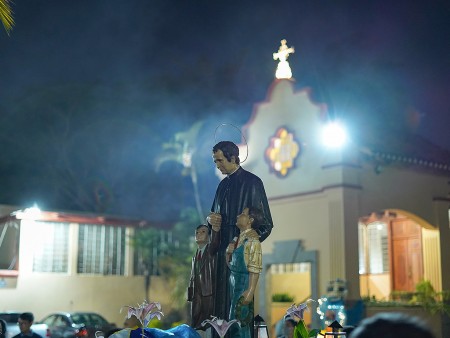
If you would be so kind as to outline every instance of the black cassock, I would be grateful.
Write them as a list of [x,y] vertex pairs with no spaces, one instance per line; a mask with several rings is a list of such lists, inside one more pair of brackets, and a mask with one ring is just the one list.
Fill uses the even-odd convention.
[[239,230],[236,225],[237,216],[242,213],[243,209],[247,207],[257,207],[262,210],[265,221],[259,228],[260,240],[261,242],[268,237],[273,227],[273,223],[265,191],[262,180],[257,176],[245,170],[240,167],[237,171],[222,180],[218,186],[212,207],[210,211],[220,213],[222,218],[221,233],[221,241],[218,253],[216,279],[215,305],[214,307],[215,311],[214,316],[219,318],[228,320],[230,302],[229,279],[229,270],[226,264],[226,256],[225,252],[228,245],[235,237],[239,236]]

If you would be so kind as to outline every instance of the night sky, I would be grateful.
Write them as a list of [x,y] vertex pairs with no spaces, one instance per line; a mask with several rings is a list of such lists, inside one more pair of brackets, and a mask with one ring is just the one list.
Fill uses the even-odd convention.
[[0,188],[0,204],[30,205],[35,202],[47,209],[95,211],[164,221],[176,219],[181,209],[194,205],[189,177],[181,175],[182,166],[168,162],[157,172],[154,160],[163,153],[162,145],[174,138],[174,133],[187,130],[199,119],[206,120],[199,137],[199,147],[195,157],[201,180],[200,189],[205,211],[210,205],[216,185],[210,153],[213,144],[215,127],[224,121],[240,126],[249,120],[254,104],[264,100],[273,80],[277,62],[271,58],[283,38],[296,50],[288,59],[298,88],[311,87],[314,100],[328,104],[330,116],[343,120],[354,130],[391,130],[416,134],[450,150],[449,126],[450,64],[450,1],[440,1],[298,1],[108,0],[20,0],[13,4],[16,25],[10,35],[0,30]]

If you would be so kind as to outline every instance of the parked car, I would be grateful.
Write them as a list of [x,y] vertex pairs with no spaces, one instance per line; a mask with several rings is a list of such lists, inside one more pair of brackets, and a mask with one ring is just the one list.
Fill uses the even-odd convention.
[[61,312],[57,313],[54,313],[47,316],[39,322],[47,325],[50,331],[51,338],[96,338],[96,332],[99,331],[98,335],[103,336],[111,330],[116,328],[115,323],[110,323],[103,317],[97,313],[89,312]]
[[[0,313],[0,318],[6,322],[6,333],[5,338],[11,338],[21,332],[18,325],[18,321],[19,317],[22,312],[9,311]],[[38,334],[43,338],[50,338],[50,331],[47,325],[35,322],[31,327],[31,330]]]

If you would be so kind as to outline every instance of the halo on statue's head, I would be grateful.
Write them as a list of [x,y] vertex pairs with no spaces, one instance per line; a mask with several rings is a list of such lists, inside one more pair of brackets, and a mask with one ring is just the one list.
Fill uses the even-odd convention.
[[[217,141],[217,132],[220,127],[225,126],[231,126],[237,130],[238,130],[243,139],[245,143],[247,152],[245,157],[244,160],[241,160],[240,163],[241,164],[245,162],[247,160],[249,151],[248,150],[248,143],[244,135],[240,129],[236,126],[232,124],[228,123],[222,123],[216,127],[214,134],[214,140],[216,144],[220,141]],[[225,141],[224,139],[223,141]]]

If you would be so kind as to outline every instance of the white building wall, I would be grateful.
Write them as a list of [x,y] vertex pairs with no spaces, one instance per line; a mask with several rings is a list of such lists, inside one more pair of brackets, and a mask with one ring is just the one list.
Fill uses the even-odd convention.
[[450,175],[444,176],[440,176],[429,173],[404,169],[393,166],[383,166],[379,174],[375,173],[373,166],[365,164],[362,171],[361,181],[364,191],[362,198],[362,212],[366,215],[373,211],[377,211],[387,209],[398,209],[413,213],[425,220],[436,228],[436,217],[433,206],[433,200],[443,198],[448,198],[450,195],[450,188],[448,184],[450,179]]
[[[145,298],[145,282],[143,276],[123,276],[76,274],[77,260],[78,224],[70,224],[69,234],[70,238],[69,245],[69,266],[68,273],[37,273],[32,271],[33,263],[33,257],[32,253],[33,244],[36,239],[36,231],[32,230],[36,223],[24,220],[21,225],[20,236],[20,249],[19,276],[15,278],[5,278],[7,286],[0,288],[0,311],[30,311],[34,313],[36,320],[40,320],[48,314],[57,311],[90,311],[97,312],[105,317],[108,321],[113,322],[122,327],[127,311],[120,313],[121,307],[125,305],[136,305],[143,302]],[[158,277],[152,277],[151,282],[150,300],[160,302],[165,313],[169,312],[171,305],[171,295],[165,282]],[[130,252],[126,257],[131,261],[127,263],[132,266],[132,256]]]

